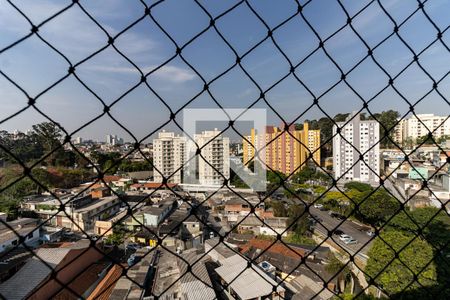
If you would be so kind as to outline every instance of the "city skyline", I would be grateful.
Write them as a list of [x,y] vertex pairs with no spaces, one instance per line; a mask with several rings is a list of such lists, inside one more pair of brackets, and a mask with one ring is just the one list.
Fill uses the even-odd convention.
[[[0,69],[33,97],[67,72],[68,64],[34,36],[12,51],[5,51],[0,62]],[[108,37],[79,9],[72,9],[40,28],[39,33],[73,62],[78,61],[105,44]],[[101,113],[103,108],[100,102],[72,77],[71,76],[36,100],[36,106],[71,132]],[[105,51],[78,67],[76,71],[82,80],[110,104],[132,85],[139,81],[139,72],[109,46]],[[162,63],[176,48],[148,17],[140,22],[113,43],[143,70],[147,72]],[[110,114],[140,139],[169,119],[170,112],[148,89],[140,86],[111,108]],[[148,77],[148,81],[174,111],[203,89],[203,83],[189,66],[178,58]],[[208,81],[235,63],[232,52],[210,28],[204,35],[183,50],[184,57]],[[198,7],[190,3],[176,4],[170,1],[153,9],[152,14],[173,37],[177,43],[184,44],[197,32],[208,26],[209,20]],[[264,26],[246,6],[242,5],[232,14],[217,21],[218,28],[240,55],[267,35]],[[289,65],[270,40],[266,41],[242,61],[242,65],[264,90],[289,71]],[[246,107],[259,97],[259,91],[243,73],[240,67],[236,67],[210,86],[210,91],[224,107]],[[289,123],[314,102],[311,95],[291,75],[265,95],[268,102]],[[297,63],[317,46],[318,40],[302,19],[297,17],[287,23],[273,34],[275,40],[293,63]],[[322,51],[318,51],[295,71],[314,94],[319,95],[341,77],[340,72]],[[128,5],[121,1],[114,1],[107,7],[94,3],[83,3],[112,36],[143,14],[144,7],[139,4]],[[348,71],[355,61],[367,54],[365,47],[353,32],[348,28],[325,42],[324,47],[344,71]],[[354,27],[373,48],[393,25],[378,5],[373,3],[351,22]],[[368,58],[347,76],[347,80],[363,98],[369,99],[388,82],[388,77]],[[324,39],[347,20],[342,10],[324,1],[314,1],[303,10],[304,14]],[[412,60],[413,55],[396,37],[392,37],[374,51],[374,57],[391,74],[396,74]],[[414,64],[394,81],[395,86],[412,104],[422,97],[432,86],[432,81]],[[330,116],[344,111],[353,111],[362,108],[362,101],[342,82],[318,102]],[[402,26],[399,32],[417,54],[436,34],[424,15],[419,14]],[[27,33],[28,27],[23,18],[9,5],[3,3],[0,7],[0,23],[3,33],[0,37],[0,49]],[[0,80],[0,97],[3,101],[0,121],[23,108],[28,101],[21,92],[2,76]],[[281,2],[275,11],[272,3],[252,1],[251,5],[272,28],[298,9],[294,2]],[[443,45],[437,42],[420,55],[420,63],[434,78],[439,79],[449,58]],[[68,3],[61,1],[43,1],[38,4],[30,0],[17,5],[37,24]],[[106,115],[75,135],[100,139],[111,130],[128,141],[132,138]],[[369,104],[370,111],[381,111],[387,107],[398,110],[402,116],[409,110],[409,105],[389,87]],[[26,131],[31,125],[45,120],[32,107],[19,115],[1,124],[1,129]],[[438,113],[448,106],[436,93],[432,93],[415,107],[416,113]],[[411,11],[416,8],[416,4],[405,1],[391,1],[382,4],[398,23]],[[446,19],[445,12],[450,3],[443,1],[434,1],[424,6],[439,27]],[[228,8],[229,3],[203,2],[215,17]],[[189,107],[217,107],[204,92]],[[359,2],[344,2],[349,14],[354,14],[369,1]],[[296,122],[324,117],[316,106]],[[278,124],[282,122],[262,101],[255,106],[269,109],[269,123]],[[444,95],[448,86],[445,80],[438,85]],[[177,114],[177,122],[183,117]],[[33,50],[33,57],[27,54]],[[41,76],[44,69],[46,76]]]

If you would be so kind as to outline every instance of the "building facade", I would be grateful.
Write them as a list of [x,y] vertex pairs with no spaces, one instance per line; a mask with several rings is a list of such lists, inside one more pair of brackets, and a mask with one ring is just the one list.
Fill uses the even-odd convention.
[[221,132],[216,129],[213,131],[204,131],[200,134],[196,134],[194,137],[195,141],[201,149],[201,153],[202,157],[197,157],[198,165],[198,180],[200,185],[221,185],[224,181],[224,177],[228,179],[230,176],[230,143],[229,138],[221,135]]
[[286,174],[290,174],[297,171],[305,165],[311,153],[312,155],[312,162],[317,165],[320,165],[320,130],[310,130],[308,124],[304,122],[302,130],[296,130],[294,125],[290,126],[288,131],[275,127],[266,127],[266,132],[263,134],[258,134],[253,128],[250,134],[243,139],[243,163],[246,164],[254,158],[255,154],[255,148],[258,149],[265,147],[265,154],[259,158],[266,163],[265,164],[272,169]]
[[339,122],[333,126],[333,158],[335,179],[339,179],[347,181],[375,182],[379,182],[380,167],[379,140],[379,122],[372,120],[361,121],[359,115],[351,114],[345,122]]
[[436,116],[433,114],[417,114],[405,119],[401,120],[395,128],[394,139],[397,143],[401,144],[408,139],[415,141],[419,138],[427,135],[432,131],[435,138],[439,138],[443,136],[450,136],[450,119],[446,116]]
[[185,137],[177,135],[173,132],[167,132],[163,131],[158,134],[158,138],[153,140],[154,162],[156,169],[154,172],[154,182],[163,182],[163,176],[167,178],[170,176],[167,182],[174,183],[182,183],[182,170],[185,160],[185,151],[186,141]]

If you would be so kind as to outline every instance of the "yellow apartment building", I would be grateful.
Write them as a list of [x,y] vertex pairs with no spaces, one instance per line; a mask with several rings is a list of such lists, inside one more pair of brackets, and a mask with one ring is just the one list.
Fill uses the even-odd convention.
[[274,170],[287,174],[294,172],[305,165],[308,158],[311,152],[313,153],[313,160],[315,164],[320,165],[320,130],[310,130],[308,123],[304,123],[303,130],[296,130],[295,125],[291,125],[288,131],[276,127],[270,126],[266,127],[266,132],[262,134],[258,134],[253,128],[250,134],[243,139],[243,163],[246,164],[254,158],[255,154],[255,149],[262,147],[261,142],[265,141],[265,156],[262,157],[267,165]]

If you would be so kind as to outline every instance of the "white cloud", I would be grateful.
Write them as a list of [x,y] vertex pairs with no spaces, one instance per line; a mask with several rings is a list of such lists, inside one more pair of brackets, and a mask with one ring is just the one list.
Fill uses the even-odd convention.
[[[176,83],[181,83],[193,80],[196,76],[195,73],[187,69],[182,68],[174,66],[163,66],[151,75],[160,79]],[[85,69],[95,71],[105,72],[120,73],[124,74],[129,73],[136,73],[138,72],[135,68],[131,67],[114,66],[98,65],[90,65],[85,67]],[[154,69],[158,66],[148,66],[140,70],[146,74]]]

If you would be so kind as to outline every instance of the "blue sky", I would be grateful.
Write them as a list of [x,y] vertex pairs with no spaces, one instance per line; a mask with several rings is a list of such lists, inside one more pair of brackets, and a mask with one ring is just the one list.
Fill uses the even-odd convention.
[[[0,54],[0,69],[34,97],[67,73],[69,64],[35,35],[16,46]],[[106,45],[108,37],[83,12],[78,6],[74,6],[40,28],[39,34],[67,57],[74,64]],[[104,106],[72,76],[71,76],[37,99],[36,106],[71,132],[101,114]],[[109,105],[140,80],[140,73],[110,46],[76,68],[76,75]],[[175,54],[175,46],[148,16],[115,40],[116,47],[146,73],[165,62]],[[111,109],[111,114],[140,139],[169,119],[169,111],[147,87],[142,85],[118,101]],[[148,83],[166,102],[175,111],[203,89],[203,83],[194,71],[177,57],[148,77]],[[152,9],[152,15],[179,45],[184,44],[209,25],[209,18],[194,1],[172,0],[163,2]],[[235,55],[212,28],[183,49],[182,56],[208,81],[235,64]],[[240,56],[267,36],[267,30],[244,2],[217,21],[215,25]],[[288,63],[269,38],[242,60],[242,65],[264,91],[289,72]],[[111,35],[115,35],[143,15],[145,7],[138,1],[111,0],[107,1],[79,1],[83,6]],[[210,85],[210,92],[222,106],[233,108],[247,107],[259,97],[260,92],[238,66]],[[314,98],[291,75],[266,94],[267,101],[286,121],[291,122],[310,106]],[[298,63],[318,46],[318,39],[299,15],[275,31],[273,37],[294,65]],[[340,79],[340,72],[320,49],[296,69],[296,74],[317,97]],[[313,0],[303,8],[304,15],[323,40],[346,23],[347,18],[336,0]],[[325,43],[326,50],[345,72],[366,55],[367,49],[348,26]],[[394,25],[375,1],[351,23],[369,46],[373,47],[392,32]],[[369,57],[347,76],[347,80],[363,98],[370,99],[387,84],[388,78]],[[374,51],[374,57],[393,77],[412,60],[413,53],[394,35]],[[30,24],[6,1],[0,0],[0,50],[29,33]],[[418,53],[436,38],[437,31],[420,11],[400,27],[400,36]],[[395,81],[395,87],[413,104],[432,88],[432,81],[414,64]],[[330,115],[360,109],[362,101],[342,82],[319,100],[319,104]],[[248,1],[271,29],[297,11],[296,2],[292,0],[274,1]],[[450,54],[439,40],[419,57],[420,64],[438,81],[449,70]],[[14,2],[36,25],[73,1],[23,0]],[[15,87],[0,75],[0,121],[26,106],[28,99]],[[107,133],[114,133],[131,141],[130,136],[106,115],[74,135],[102,140]],[[370,103],[369,108],[373,113],[394,108],[404,115],[410,106],[390,87]],[[445,0],[428,0],[423,8],[442,31],[449,25],[450,2]],[[0,129],[13,130],[27,130],[34,124],[45,120],[36,110],[30,108],[21,114],[0,124]],[[381,2],[396,22],[400,23],[417,8],[417,0],[386,0]],[[417,113],[449,114],[450,106],[434,91],[415,107]],[[200,1],[214,18],[239,1]],[[188,108],[212,108],[216,106],[209,95],[203,93]],[[342,2],[351,16],[371,1],[343,0]],[[314,107],[298,120],[324,117],[323,113]],[[449,94],[450,79],[444,79],[438,89],[446,98]],[[281,124],[281,119],[269,110],[268,124]],[[449,33],[443,34],[443,40],[450,45]],[[254,107],[269,108],[262,101]],[[182,115],[176,118],[182,124]]]

